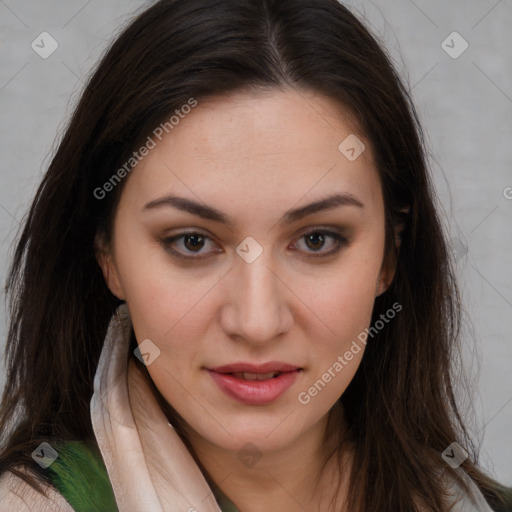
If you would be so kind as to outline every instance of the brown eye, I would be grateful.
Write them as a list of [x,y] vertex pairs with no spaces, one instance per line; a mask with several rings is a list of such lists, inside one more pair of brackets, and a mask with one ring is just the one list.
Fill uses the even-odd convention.
[[204,238],[202,235],[193,233],[195,234],[185,235],[183,236],[184,242],[185,247],[189,250],[196,252],[201,249],[204,245]]
[[325,242],[325,237],[322,233],[316,232],[314,232],[310,234],[305,236],[306,243],[308,247],[314,250],[316,250],[321,249]]
[[[343,244],[347,242],[346,238],[342,236],[338,233],[326,230],[315,230],[303,235],[299,240],[299,242],[304,241],[305,249],[298,247],[301,251],[306,252],[309,256],[316,257],[329,256],[339,251],[343,245]],[[327,251],[322,249],[327,246]],[[297,243],[297,247],[302,244]]]
[[217,252],[223,252],[220,250],[215,250],[215,244],[210,237],[198,232],[186,232],[161,240],[161,242],[165,249],[173,255],[179,258],[186,259],[199,259]]

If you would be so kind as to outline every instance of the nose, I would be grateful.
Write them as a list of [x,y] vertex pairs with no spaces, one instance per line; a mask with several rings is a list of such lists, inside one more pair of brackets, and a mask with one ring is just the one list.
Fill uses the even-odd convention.
[[283,282],[283,278],[277,271],[272,269],[270,254],[265,251],[252,263],[248,263],[241,258],[237,258],[232,269],[224,283],[226,300],[222,306],[221,315],[221,324],[225,333],[230,336],[254,345],[259,345],[271,342],[291,328],[293,317],[290,308],[290,300],[293,295]]

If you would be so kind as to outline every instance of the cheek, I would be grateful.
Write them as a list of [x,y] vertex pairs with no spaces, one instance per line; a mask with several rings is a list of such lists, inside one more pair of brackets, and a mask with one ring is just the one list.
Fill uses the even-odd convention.
[[162,361],[166,361],[166,366],[172,367],[173,371],[180,373],[191,369],[195,362],[200,356],[200,341],[206,337],[210,318],[205,309],[207,302],[205,297],[210,286],[199,284],[195,286],[190,286],[190,279],[185,284],[178,279],[169,278],[165,279],[158,279],[153,282],[149,279],[138,283],[134,282],[127,295],[127,302],[136,338],[139,342],[148,338],[159,348],[161,357],[154,365],[156,370]]
[[380,266],[380,260],[360,257],[356,255],[346,260],[341,264],[339,269],[331,272],[322,281],[320,287],[318,278],[302,282],[301,297],[307,297],[306,304],[318,317],[338,342],[350,336],[356,335],[369,324],[377,292],[377,285]]
[[[156,240],[147,240],[147,235],[139,234],[120,229],[116,251],[116,263],[120,282],[125,295],[137,339],[142,340],[146,338],[158,340],[164,347],[176,344],[178,339],[189,338],[199,331],[206,320],[200,314],[204,299],[219,278],[213,273],[200,277],[189,269],[181,269],[171,264],[170,258],[163,247]],[[188,333],[185,337],[182,331]]]
[[311,365],[296,399],[315,417],[320,417],[328,411],[345,391],[352,380],[362,360],[366,346],[365,330],[369,325],[375,297],[375,285],[370,278],[367,283],[359,279],[363,276],[352,274],[348,277],[339,279],[321,298],[317,299],[314,308],[321,313],[323,326],[309,329],[308,337],[310,339]]
[[[307,385],[310,386],[320,379],[317,388],[322,389],[322,401],[336,400],[344,391],[352,379],[361,361],[365,350],[366,330],[369,326],[374,305],[381,260],[373,255],[366,257],[360,252],[354,252],[343,263],[338,271],[330,273],[331,277],[325,281],[318,292],[310,296],[308,303],[310,321],[306,323],[308,331],[308,336],[314,349],[313,363]],[[314,289],[314,284],[318,285],[318,280],[309,284],[305,283],[302,292],[307,297],[307,289]],[[319,390],[311,389],[312,397]],[[324,383],[327,391],[323,391]]]

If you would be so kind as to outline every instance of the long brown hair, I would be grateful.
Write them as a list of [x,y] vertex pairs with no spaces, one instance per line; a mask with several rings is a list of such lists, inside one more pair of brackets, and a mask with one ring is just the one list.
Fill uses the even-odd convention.
[[[6,349],[7,377],[0,413],[1,450],[0,472],[10,469],[38,489],[37,481],[14,469],[22,463],[47,482],[45,474],[30,456],[42,441],[94,439],[88,406],[93,390],[93,379],[109,321],[119,302],[108,290],[94,256],[94,238],[99,231],[108,235],[123,183],[100,199],[95,192],[124,164],[153,130],[193,97],[199,102],[213,96],[258,87],[309,90],[329,96],[354,114],[372,145],[384,194],[387,256],[396,258],[396,276],[390,288],[374,302],[374,322],[397,301],[404,310],[370,339],[361,366],[342,398],[346,421],[356,449],[349,491],[349,506],[351,511],[415,511],[417,496],[427,510],[444,512],[443,485],[448,477],[460,481],[459,474],[444,463],[440,453],[455,440],[471,454],[461,466],[494,506],[502,502],[498,486],[477,467],[477,455],[457,409],[451,371],[459,349],[460,302],[426,164],[422,132],[408,92],[383,50],[362,24],[336,0],[161,0],[137,16],[113,43],[90,78],[40,186],[20,232],[6,286],[10,301],[10,325]],[[396,225],[403,225],[400,252],[395,252],[394,233]]]

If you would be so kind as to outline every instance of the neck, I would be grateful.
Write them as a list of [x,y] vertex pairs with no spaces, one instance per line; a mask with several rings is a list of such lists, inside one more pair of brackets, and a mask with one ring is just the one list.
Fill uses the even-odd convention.
[[[262,510],[278,510],[282,512],[324,511],[329,510],[330,502],[334,499],[340,501],[340,495],[345,496],[346,478],[340,478],[348,472],[339,467],[339,460],[337,456],[339,433],[339,426],[343,421],[341,407],[335,407],[331,412],[330,417],[326,416],[300,437],[280,449],[261,453],[261,458],[254,464],[244,464],[240,459],[238,454],[212,444],[192,432],[187,436],[196,458],[213,488],[217,488],[233,502],[241,512],[258,512]],[[341,460],[344,467],[348,465],[348,457],[344,456]]]

